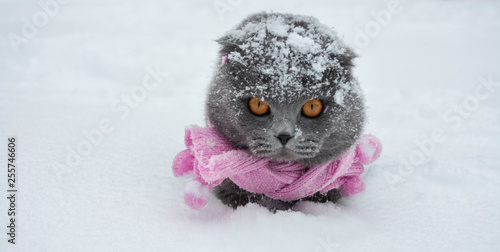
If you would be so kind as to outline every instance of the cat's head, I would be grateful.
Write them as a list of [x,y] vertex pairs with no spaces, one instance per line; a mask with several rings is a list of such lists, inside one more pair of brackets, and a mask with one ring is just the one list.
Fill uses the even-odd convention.
[[256,156],[268,157],[279,161],[298,162],[308,166],[318,165],[338,157],[355,144],[361,133],[365,119],[363,96],[356,79],[351,76],[352,59],[356,56],[340,39],[332,29],[318,23],[315,18],[288,14],[260,13],[251,16],[217,41],[222,45],[220,52],[222,60],[217,69],[209,91],[207,102],[207,116],[210,124],[224,137],[238,148],[247,149]]

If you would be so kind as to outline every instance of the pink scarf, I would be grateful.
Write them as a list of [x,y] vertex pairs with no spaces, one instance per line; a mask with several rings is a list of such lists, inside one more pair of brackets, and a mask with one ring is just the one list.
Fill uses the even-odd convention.
[[317,192],[325,193],[335,188],[339,188],[342,195],[349,196],[363,191],[365,186],[360,176],[364,170],[363,165],[371,163],[378,158],[382,148],[378,139],[370,135],[364,135],[355,147],[349,150],[336,160],[314,167],[307,167],[297,163],[279,163],[268,158],[261,158],[253,156],[246,150],[236,149],[221,136],[212,127],[204,128],[196,126],[191,126],[186,129],[185,143],[188,149],[183,151],[176,156],[173,163],[173,174],[178,177],[194,173],[195,178],[188,182],[186,186],[184,197],[187,204],[195,209],[199,209],[206,205],[213,187],[221,183],[225,178],[229,178],[240,187],[251,192],[263,194],[271,198],[287,201],[297,200],[311,195]]

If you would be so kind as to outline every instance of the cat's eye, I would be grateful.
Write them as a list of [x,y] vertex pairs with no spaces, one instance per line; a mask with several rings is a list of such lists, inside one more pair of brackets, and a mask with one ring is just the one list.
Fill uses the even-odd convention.
[[251,112],[256,115],[264,115],[268,113],[269,113],[269,105],[261,100],[257,98],[254,97],[249,100],[249,107]]
[[316,117],[320,114],[323,108],[323,105],[321,101],[316,99],[312,99],[314,100],[307,101],[303,106],[302,109],[302,113],[306,116],[311,118]]

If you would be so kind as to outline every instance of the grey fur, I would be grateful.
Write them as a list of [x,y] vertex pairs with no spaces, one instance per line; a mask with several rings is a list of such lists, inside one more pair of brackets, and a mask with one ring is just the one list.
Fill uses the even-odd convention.
[[[286,162],[298,162],[309,167],[315,166],[336,159],[355,144],[359,138],[365,122],[364,100],[357,81],[352,75],[354,53],[327,27],[319,24],[316,19],[304,16],[274,13],[259,13],[250,16],[234,29],[217,41],[221,44],[220,57],[231,56],[226,64],[222,64],[217,68],[210,86],[206,105],[207,117],[210,124],[223,136],[237,148],[248,150],[255,155]],[[322,47],[321,53],[314,53],[335,63],[325,65],[328,67],[318,74],[307,70],[313,68],[311,60],[300,56],[299,52],[292,52],[287,60],[280,56],[281,63],[275,58],[277,54],[271,55],[267,48],[272,48],[278,43],[287,44],[286,37],[277,36],[266,30],[264,39],[257,40],[264,47],[248,48],[248,41],[256,40],[255,35],[240,32],[251,24],[261,24],[277,18],[291,27],[298,27],[312,34],[311,38]],[[283,202],[244,191],[231,182],[224,182],[214,192],[224,203],[234,207],[254,201],[271,209],[283,209]],[[304,103],[312,99],[320,99],[324,106],[323,111],[317,118],[309,118],[302,115],[301,110]],[[248,100],[253,97],[257,97],[270,105],[270,113],[263,116],[257,116],[251,113],[248,107]],[[280,134],[288,134],[292,137],[284,146],[277,137]],[[337,53],[333,50],[328,51],[332,44],[340,48]],[[337,92],[342,95],[341,104],[334,97]],[[233,204],[236,198],[246,197],[237,204]],[[262,69],[273,68],[279,70],[268,72]],[[300,72],[294,71],[293,66],[299,66]],[[310,196],[308,200],[321,201],[316,198]],[[338,195],[338,191],[334,190],[330,195]],[[285,66],[281,62],[294,62]],[[332,201],[339,199],[332,196]]]

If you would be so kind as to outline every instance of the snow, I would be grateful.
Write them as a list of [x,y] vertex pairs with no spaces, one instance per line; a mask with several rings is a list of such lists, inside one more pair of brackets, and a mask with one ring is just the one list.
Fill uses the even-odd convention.
[[365,155],[369,157],[373,157],[374,154],[376,150],[373,146],[369,145],[362,145],[361,148],[361,152],[365,154]]
[[207,188],[203,187],[202,186],[198,181],[192,180],[186,184],[185,193],[188,193],[199,197],[208,198],[210,195],[210,193]]
[[[219,40],[223,44],[237,46],[240,50],[233,51],[227,56],[230,61],[237,62],[243,71],[255,71],[263,74],[262,79],[256,77],[251,80],[256,83],[254,91],[264,90],[267,96],[277,98],[281,101],[287,100],[286,96],[295,98],[303,95],[312,97],[317,94],[311,92],[315,86],[330,85],[323,79],[326,70],[341,72],[347,71],[335,57],[343,57],[352,53],[337,35],[333,28],[323,25],[315,18],[298,15],[279,16],[269,13],[265,18],[259,17],[251,19],[229,31]],[[343,74],[333,81],[338,85],[344,85],[357,86],[355,82],[346,80]],[[238,90],[231,93],[232,96],[242,96],[242,92]],[[334,88],[327,91],[325,95],[330,95],[335,92]]]
[[[220,16],[212,1],[72,1],[63,5],[27,43],[20,44],[16,53],[10,44],[7,33],[22,33],[23,17],[30,19],[42,9],[36,1],[8,1],[0,3],[0,68],[0,143],[0,165],[6,165],[7,136],[16,135],[18,143],[17,245],[7,243],[6,169],[1,171],[0,225],[4,234],[0,240],[0,251],[327,251],[496,251],[500,245],[500,168],[500,82],[499,54],[500,30],[499,3],[494,1],[400,1],[401,13],[392,13],[389,23],[377,32],[373,30],[362,48],[355,46],[357,33],[384,16],[389,1],[340,1],[312,4],[298,0],[282,1],[226,1],[229,7]],[[342,199],[338,205],[307,203],[299,205],[295,211],[273,213],[253,204],[233,211],[212,197],[204,209],[192,210],[184,203],[183,194],[187,179],[174,177],[170,167],[174,156],[184,148],[184,127],[191,124],[204,125],[204,99],[213,70],[219,62],[217,39],[248,15],[263,10],[313,15],[323,24],[334,27],[340,37],[360,55],[356,62],[355,74],[366,96],[369,121],[365,131],[380,138],[384,148],[380,158],[369,166],[364,176],[366,190],[357,196]],[[91,147],[76,160],[67,157],[86,146]]]
[[284,22],[283,18],[274,18],[276,19],[271,19],[267,21],[266,25],[266,29],[272,34],[276,36],[282,37],[286,37],[289,36],[288,30],[292,28]]
[[315,41],[310,38],[306,37],[304,37],[294,32],[289,34],[287,41],[287,43],[290,47],[294,48],[299,52],[303,54],[313,53],[317,53],[321,51],[321,48],[319,44],[315,43]]
[[341,106],[345,105],[344,104],[344,94],[342,89],[339,89],[334,95],[334,99],[335,103]]

